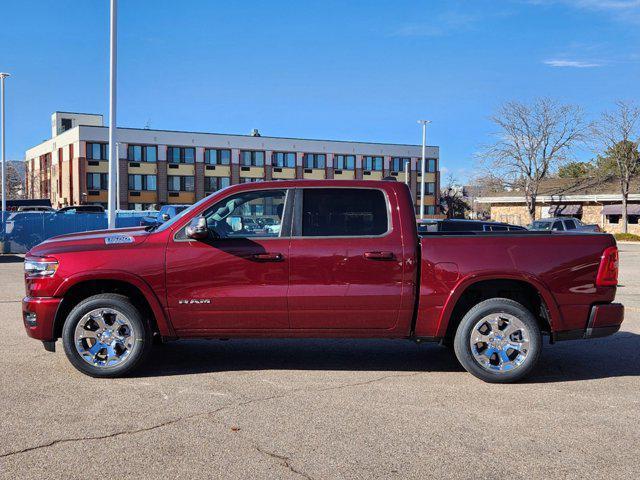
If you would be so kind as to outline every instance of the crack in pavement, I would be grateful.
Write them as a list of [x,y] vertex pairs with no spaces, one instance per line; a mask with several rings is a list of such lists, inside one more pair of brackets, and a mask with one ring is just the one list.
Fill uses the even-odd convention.
[[269,457],[279,460],[281,465],[287,468],[292,472],[301,476],[309,480],[315,480],[311,476],[297,469],[291,464],[291,460],[289,457],[277,454],[273,452],[268,451],[264,449],[258,445],[254,444],[253,446],[255,450]]
[[374,383],[390,378],[394,378],[411,377],[424,374],[429,372],[420,371],[409,374],[392,374],[386,375],[372,379],[367,381],[357,382],[354,383],[335,386],[318,389],[315,391],[324,391],[335,390],[344,388],[351,387],[366,385]]
[[[236,407],[243,407],[249,405],[287,397],[293,394],[304,392],[310,393],[324,391],[334,390],[365,385],[372,384],[389,378],[402,377],[410,377],[426,373],[424,372],[417,372],[410,374],[394,374],[386,375],[365,381],[350,383],[329,387],[317,389],[308,389],[304,388],[291,390],[282,394],[274,395],[252,399],[236,404],[228,404],[209,411],[196,413],[176,418],[143,428],[121,431],[103,435],[95,436],[63,438],[64,439],[56,439],[46,443],[0,454],[0,458],[5,458],[20,454],[25,453],[66,443],[72,443],[86,441],[98,440],[140,433],[144,433],[189,420],[200,417],[206,417],[214,415],[224,410]],[[294,472],[304,475],[304,473],[298,472]],[[261,452],[268,454],[265,450]],[[273,456],[278,457],[274,453]]]
[[2,454],[0,454],[0,458],[4,458],[19,454],[50,447],[60,444],[104,439],[147,432],[177,423],[182,421],[204,416],[213,415],[231,406],[232,405],[226,405],[210,411],[198,413],[165,421],[148,427],[130,430],[126,430],[98,436],[76,437],[57,439],[50,442]]

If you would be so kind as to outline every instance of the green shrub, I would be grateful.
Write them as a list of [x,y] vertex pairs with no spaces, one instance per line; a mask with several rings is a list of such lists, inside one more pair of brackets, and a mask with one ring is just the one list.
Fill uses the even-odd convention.
[[614,235],[617,241],[640,241],[640,235],[633,234],[627,233],[616,233]]

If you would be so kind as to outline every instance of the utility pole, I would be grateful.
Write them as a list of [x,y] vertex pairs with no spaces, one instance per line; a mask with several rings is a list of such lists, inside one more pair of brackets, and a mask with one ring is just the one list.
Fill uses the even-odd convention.
[[426,145],[426,130],[427,124],[432,122],[429,120],[418,120],[418,123],[422,125],[422,147],[421,170],[420,201],[420,207],[419,211],[421,220],[424,219],[424,208],[425,186],[425,179]]
[[110,67],[109,90],[110,103],[109,120],[109,178],[108,201],[108,229],[115,229],[116,221],[117,198],[119,194],[117,190],[118,160],[119,162],[116,134],[116,116],[117,94],[116,78],[117,76],[117,0],[111,0],[110,17]]
[[1,132],[1,141],[2,145],[1,152],[1,171],[2,193],[1,201],[2,221],[3,223],[6,210],[6,165],[5,150],[6,150],[5,137],[5,78],[11,76],[7,73],[0,73],[0,95],[1,99],[0,101],[1,119],[2,123]]

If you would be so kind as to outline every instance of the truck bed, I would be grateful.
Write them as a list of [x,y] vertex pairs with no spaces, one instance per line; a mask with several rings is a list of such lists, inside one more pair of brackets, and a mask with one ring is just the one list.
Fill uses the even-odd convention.
[[537,290],[548,313],[552,332],[563,332],[586,328],[591,305],[612,302],[615,296],[616,287],[597,287],[595,281],[601,256],[605,248],[616,245],[612,235],[597,233],[571,233],[511,231],[507,232],[431,232],[420,237],[421,267],[420,271],[419,304],[415,327],[415,335],[419,337],[443,337],[457,301],[468,289],[499,280],[523,283]]

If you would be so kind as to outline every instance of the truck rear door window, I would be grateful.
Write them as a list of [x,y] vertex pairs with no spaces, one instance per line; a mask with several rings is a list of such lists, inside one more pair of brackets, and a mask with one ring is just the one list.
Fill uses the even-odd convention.
[[375,236],[385,234],[388,229],[388,218],[386,197],[382,191],[373,189],[339,188],[310,188],[303,191],[302,221],[302,236],[309,237],[334,236]]

